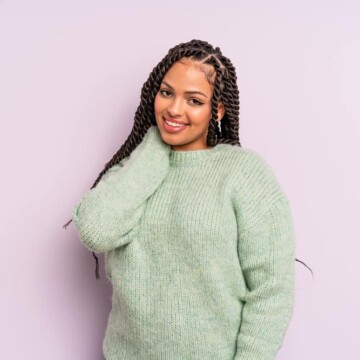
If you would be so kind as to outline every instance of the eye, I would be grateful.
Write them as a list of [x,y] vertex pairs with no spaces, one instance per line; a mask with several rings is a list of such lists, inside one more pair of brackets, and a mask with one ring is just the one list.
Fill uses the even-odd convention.
[[190,99],[191,102],[191,100],[194,101],[196,102],[193,104],[198,105],[202,105],[203,103],[196,99]]
[[170,93],[168,90],[163,89],[159,91],[161,92],[160,93],[165,96],[166,96],[168,95],[164,94],[164,92],[167,93],[171,94]]

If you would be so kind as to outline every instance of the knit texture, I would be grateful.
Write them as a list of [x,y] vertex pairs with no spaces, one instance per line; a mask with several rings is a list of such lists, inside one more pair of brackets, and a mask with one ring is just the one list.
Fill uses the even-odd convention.
[[266,161],[256,151],[227,144],[219,144],[209,149],[186,151],[176,151],[163,141],[156,126],[151,126],[142,141],[131,154],[109,170],[94,189],[89,190],[77,203],[72,214],[82,244],[91,251],[105,254],[105,273],[113,288],[111,309],[103,342],[103,353],[107,360],[274,360],[283,340],[292,316],[294,304],[295,237],[288,199]]

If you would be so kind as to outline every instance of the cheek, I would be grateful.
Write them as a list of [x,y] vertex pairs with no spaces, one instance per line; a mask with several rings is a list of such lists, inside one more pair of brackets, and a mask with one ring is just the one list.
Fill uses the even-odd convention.
[[154,109],[155,113],[161,111],[162,111],[162,106],[163,108],[161,98],[157,95],[156,94],[154,101]]
[[195,121],[200,123],[207,122],[210,120],[211,116],[211,111],[209,107],[207,107],[203,106],[192,110],[190,115],[193,119]]

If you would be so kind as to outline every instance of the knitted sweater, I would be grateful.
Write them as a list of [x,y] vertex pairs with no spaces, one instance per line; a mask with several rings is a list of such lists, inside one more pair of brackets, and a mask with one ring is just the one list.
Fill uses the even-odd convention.
[[79,200],[72,213],[81,243],[89,250],[105,254],[105,270],[107,278],[113,285],[112,303],[102,348],[106,360],[274,360],[281,345],[292,316],[294,301],[295,239],[289,202],[274,174],[263,158],[255,151],[227,144],[219,144],[210,149],[176,151],[163,141],[156,126],[151,126],[142,141],[129,156],[107,171],[99,183]]

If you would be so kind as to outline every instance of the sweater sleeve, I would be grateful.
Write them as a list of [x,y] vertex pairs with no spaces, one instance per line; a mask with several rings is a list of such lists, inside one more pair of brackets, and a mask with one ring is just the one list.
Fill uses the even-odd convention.
[[[254,179],[253,188],[257,194],[253,199],[252,205],[242,206],[240,211],[240,198],[237,210],[239,222],[238,229],[238,251],[239,259],[246,285],[246,291],[243,301],[242,319],[237,340],[237,349],[235,360],[275,360],[276,354],[281,346],[292,316],[295,296],[294,278],[295,272],[295,235],[289,201],[281,189],[269,166],[265,163],[264,170],[261,175]],[[249,219],[250,226],[244,226],[244,219]],[[261,157],[256,163],[261,166]]]
[[130,155],[109,169],[94,188],[88,190],[85,194],[76,204],[72,212],[72,218],[78,231],[81,242],[88,250],[99,253],[103,253],[124,245],[130,242],[136,234],[138,224],[145,208],[146,201],[161,184],[169,169],[169,158],[170,146],[163,141],[156,126],[150,126],[142,141],[133,151]]

